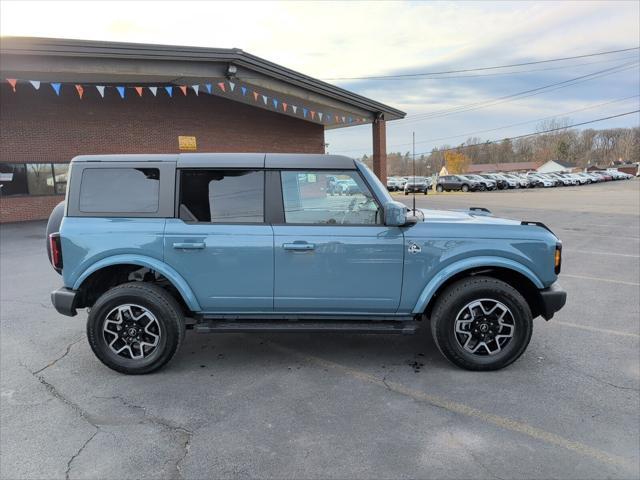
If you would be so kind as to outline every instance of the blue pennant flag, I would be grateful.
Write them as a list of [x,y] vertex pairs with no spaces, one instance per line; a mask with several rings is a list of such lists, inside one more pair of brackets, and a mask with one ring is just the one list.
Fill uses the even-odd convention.
[[274,108],[277,109],[278,107],[278,100],[274,98],[273,101]]
[[118,92],[122,99],[123,98],[125,97],[125,87],[123,86],[117,86],[116,88]]
[[208,83],[206,83],[205,86],[209,94],[211,94],[212,90],[212,84]]
[[173,87],[171,86],[166,86],[164,87],[167,92],[169,96],[169,97],[173,97],[172,96]]
[[245,96],[247,92],[247,88],[243,86],[241,87],[242,95]]
[[303,108],[303,117],[305,117],[306,118],[308,110],[305,108]]
[[353,122],[353,118],[352,117],[348,117],[348,122],[351,123]]
[[61,83],[51,83],[51,85],[54,90],[57,96],[58,95],[59,97],[61,88]]

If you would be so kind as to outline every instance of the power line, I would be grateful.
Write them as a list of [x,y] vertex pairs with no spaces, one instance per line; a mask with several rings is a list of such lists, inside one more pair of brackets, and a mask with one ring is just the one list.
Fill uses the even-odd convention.
[[640,62],[631,62],[608,68],[563,81],[515,93],[489,100],[468,104],[409,117],[405,120],[399,120],[394,125],[405,125],[414,121],[435,118],[474,110],[512,101],[515,99],[525,98],[553,91],[587,81],[617,73],[633,68]]
[[[589,124],[620,117],[640,112],[640,109],[615,115],[609,116],[565,126],[527,134],[495,140],[485,142],[476,144],[459,146],[440,150],[437,151],[442,152],[453,151],[456,150],[470,148],[497,143],[507,139],[509,140],[513,140],[530,137],[567,129],[575,127]],[[422,152],[417,155],[424,155],[432,152]]]
[[640,47],[632,47],[630,48],[593,53],[575,56],[565,57],[536,61],[494,66],[462,69],[434,72],[427,72],[407,74],[370,76],[354,77],[343,77],[325,78],[324,80],[334,81],[345,80],[372,80],[394,78],[410,78],[433,75],[439,75],[457,73],[463,73],[477,71],[484,71],[505,68],[525,66],[546,63],[570,60],[618,53],[631,51],[640,49]]
[[[540,118],[489,129],[470,132],[445,137],[441,137],[417,141],[416,144],[421,144],[462,137],[467,137],[478,134],[502,130],[514,127],[542,121],[552,119],[579,112],[588,110],[634,98],[640,97],[640,95],[634,95],[625,97],[601,103],[578,109]],[[392,148],[405,146],[413,144],[411,142],[403,143],[389,145],[388,147]],[[356,149],[344,150],[336,153],[344,153],[364,150],[361,148]]]

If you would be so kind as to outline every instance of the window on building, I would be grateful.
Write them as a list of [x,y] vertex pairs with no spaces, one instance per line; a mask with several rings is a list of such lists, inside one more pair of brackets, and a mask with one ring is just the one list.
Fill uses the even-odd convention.
[[181,181],[180,191],[181,197],[179,212],[179,217],[185,221],[216,223],[264,223],[264,172],[260,171],[240,170],[182,170],[180,175]]
[[66,190],[67,175],[69,164],[34,163],[20,164],[0,163],[0,174],[3,174],[0,181],[1,186],[0,194],[4,196],[19,195],[43,195],[64,194]]
[[0,163],[0,174],[2,174],[2,180],[0,180],[0,195],[4,196],[17,195],[28,195],[26,168],[26,165],[22,164],[10,164]]
[[84,213],[154,213],[158,211],[159,205],[159,184],[160,174],[158,168],[85,168],[81,177],[79,210]]
[[355,225],[370,225],[380,223],[382,215],[379,207],[366,184],[357,172],[353,171],[332,172],[322,171],[285,171],[281,172],[285,219],[286,223],[303,224]]

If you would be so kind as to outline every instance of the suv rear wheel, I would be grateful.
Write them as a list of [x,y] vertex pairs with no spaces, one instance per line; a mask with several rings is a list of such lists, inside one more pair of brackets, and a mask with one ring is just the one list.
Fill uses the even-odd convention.
[[436,191],[440,193],[443,192],[444,189],[442,185],[437,185],[436,187]]
[[460,367],[470,370],[484,371],[501,369],[518,359],[527,348],[532,334],[532,314],[526,301],[518,291],[504,282],[490,277],[476,276],[466,278],[456,282],[445,290],[435,304],[431,318],[431,329],[434,340],[439,349],[448,360]]
[[91,309],[87,323],[87,334],[90,345],[96,356],[107,366],[116,371],[127,374],[144,374],[152,372],[164,366],[175,355],[185,335],[185,327],[182,311],[175,299],[165,290],[156,285],[139,282],[131,282],[110,289],[99,298]]

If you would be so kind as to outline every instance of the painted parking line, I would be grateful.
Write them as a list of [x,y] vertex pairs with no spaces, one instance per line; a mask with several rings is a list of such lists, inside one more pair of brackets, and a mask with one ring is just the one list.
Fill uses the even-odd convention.
[[584,325],[577,324],[569,322],[559,321],[553,321],[552,319],[551,323],[569,327],[581,329],[591,331],[598,333],[602,333],[612,335],[623,336],[627,337],[640,338],[640,334],[628,332],[624,332],[596,327]]
[[295,350],[270,341],[264,341],[272,348],[282,353],[296,357],[304,361],[325,368],[340,372],[350,377],[385,388],[399,394],[407,396],[417,401],[424,402],[448,411],[483,421],[503,429],[522,434],[550,445],[561,447],[568,450],[591,458],[601,462],[623,467],[632,471],[636,468],[636,464],[625,458],[605,452],[581,443],[538,428],[525,423],[485,412],[467,405],[413,389],[397,382],[382,379],[367,373],[318,357]]
[[588,251],[584,250],[565,249],[564,252],[567,253],[575,253],[595,255],[616,256],[623,257],[636,258],[640,258],[640,255],[628,254],[623,254],[611,252]]
[[598,277],[579,275],[565,274],[561,274],[561,278],[572,278],[588,280],[599,281],[603,282],[620,284],[634,286],[640,286],[640,283],[636,282],[631,282],[625,281]]

